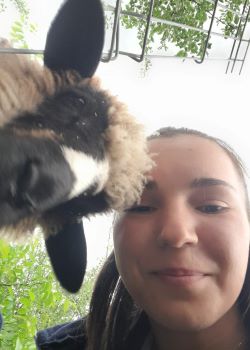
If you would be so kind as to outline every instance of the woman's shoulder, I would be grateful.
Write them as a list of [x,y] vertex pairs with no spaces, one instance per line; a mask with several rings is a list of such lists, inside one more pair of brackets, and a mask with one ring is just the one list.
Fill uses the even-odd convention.
[[[87,340],[85,330],[86,317],[78,320],[59,325],[39,331],[35,338],[37,350],[84,350],[87,345]],[[125,349],[144,350],[150,350],[152,342],[152,337],[147,319],[148,318],[144,316],[143,312],[139,318],[131,328],[126,343]]]
[[38,332],[35,338],[36,344],[38,350],[84,350],[86,345],[85,324],[85,318],[83,318],[78,320],[71,322],[55,326],[44,330],[38,331]]

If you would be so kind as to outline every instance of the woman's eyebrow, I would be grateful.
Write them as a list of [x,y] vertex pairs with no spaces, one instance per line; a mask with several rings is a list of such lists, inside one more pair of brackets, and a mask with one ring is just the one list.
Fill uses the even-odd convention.
[[230,188],[236,191],[235,187],[234,187],[229,183],[223,180],[215,178],[196,178],[191,182],[190,187],[194,188],[201,187],[218,186],[225,186]]

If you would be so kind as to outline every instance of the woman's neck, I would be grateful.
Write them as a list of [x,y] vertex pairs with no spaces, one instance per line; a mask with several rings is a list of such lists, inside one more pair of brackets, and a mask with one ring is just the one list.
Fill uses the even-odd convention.
[[167,329],[152,321],[151,322],[154,338],[154,342],[153,350],[227,350],[247,350],[247,334],[242,321],[241,322],[238,310],[236,308],[229,311],[224,317],[209,328],[189,331],[174,331]]

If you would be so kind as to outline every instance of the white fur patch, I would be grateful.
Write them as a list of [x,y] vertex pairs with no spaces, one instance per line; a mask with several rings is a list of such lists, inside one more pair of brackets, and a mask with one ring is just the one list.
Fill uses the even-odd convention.
[[89,188],[92,184],[97,184],[97,188],[95,191],[96,194],[102,190],[108,179],[109,171],[109,164],[107,158],[105,158],[101,161],[96,160],[91,156],[79,151],[66,147],[62,147],[63,154],[71,169],[75,177],[75,182],[71,191],[68,198],[70,199],[82,193]]

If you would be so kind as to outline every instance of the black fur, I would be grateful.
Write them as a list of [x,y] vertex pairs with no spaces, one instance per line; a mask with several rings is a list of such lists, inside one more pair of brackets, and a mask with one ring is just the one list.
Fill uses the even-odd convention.
[[99,63],[101,57],[104,40],[104,15],[100,1],[94,0],[71,0],[66,2],[60,11],[59,16],[56,17],[49,31],[46,43],[44,58],[45,65],[55,71],[60,71],[69,69],[74,69],[84,77],[91,77],[94,73]]
[[1,152],[0,171],[0,183],[5,185],[0,187],[0,227],[16,223],[21,219],[31,214],[38,213],[53,207],[57,204],[65,200],[71,189],[74,181],[74,176],[59,147],[56,143],[48,139],[28,137],[23,137],[15,135],[11,132],[0,130],[0,148]]
[[[93,195],[97,185],[95,178],[88,189],[77,197],[69,200],[68,196],[72,189],[75,178],[65,158],[61,147],[65,146],[74,150],[83,152],[96,160],[102,160],[105,155],[106,142],[103,135],[108,125],[108,113],[109,103],[105,95],[91,88],[85,78],[91,77],[94,73],[100,60],[104,41],[104,17],[101,2],[97,0],[67,0],[61,8],[51,26],[47,38],[44,55],[44,63],[51,71],[56,86],[60,86],[60,77],[64,82],[53,96],[45,96],[43,100],[32,113],[17,111],[18,115],[12,117],[11,121],[2,127],[0,134],[0,184],[5,184],[0,187],[0,227],[17,223],[23,218],[33,215],[41,219],[40,223],[48,224],[53,223],[60,228],[57,234],[47,237],[46,246],[56,275],[63,287],[72,292],[76,292],[80,288],[86,268],[86,244],[82,225],[78,219],[91,213],[107,211],[109,207],[108,200],[104,192]],[[71,85],[70,78],[67,86],[67,75],[64,71],[70,71],[75,78],[76,85]],[[42,88],[35,81],[38,91],[43,94]],[[49,130],[50,136],[46,134]]]
[[56,275],[62,286],[72,293],[77,292],[82,282],[86,268],[86,262],[87,250],[83,227],[81,222],[75,222],[73,223],[68,223],[58,232],[56,236],[51,235],[46,241],[46,247]]
[[103,93],[93,89],[86,84],[81,87],[69,87],[59,91],[51,97],[47,97],[38,107],[37,111],[20,115],[5,126],[5,129],[10,130],[16,129],[23,130],[52,130],[58,137],[58,142],[63,145],[85,153],[96,159],[100,160],[104,158],[105,148],[105,141],[102,136],[108,125],[108,111],[109,105]]
[[89,214],[98,213],[103,213],[109,211],[109,204],[108,199],[104,191],[100,192],[94,196],[92,193],[90,188],[86,193],[80,195],[66,202],[61,204],[50,210],[46,211],[44,215],[44,219],[51,222],[51,219],[56,219],[56,221],[62,218],[66,221],[71,221],[77,218],[87,217]]

